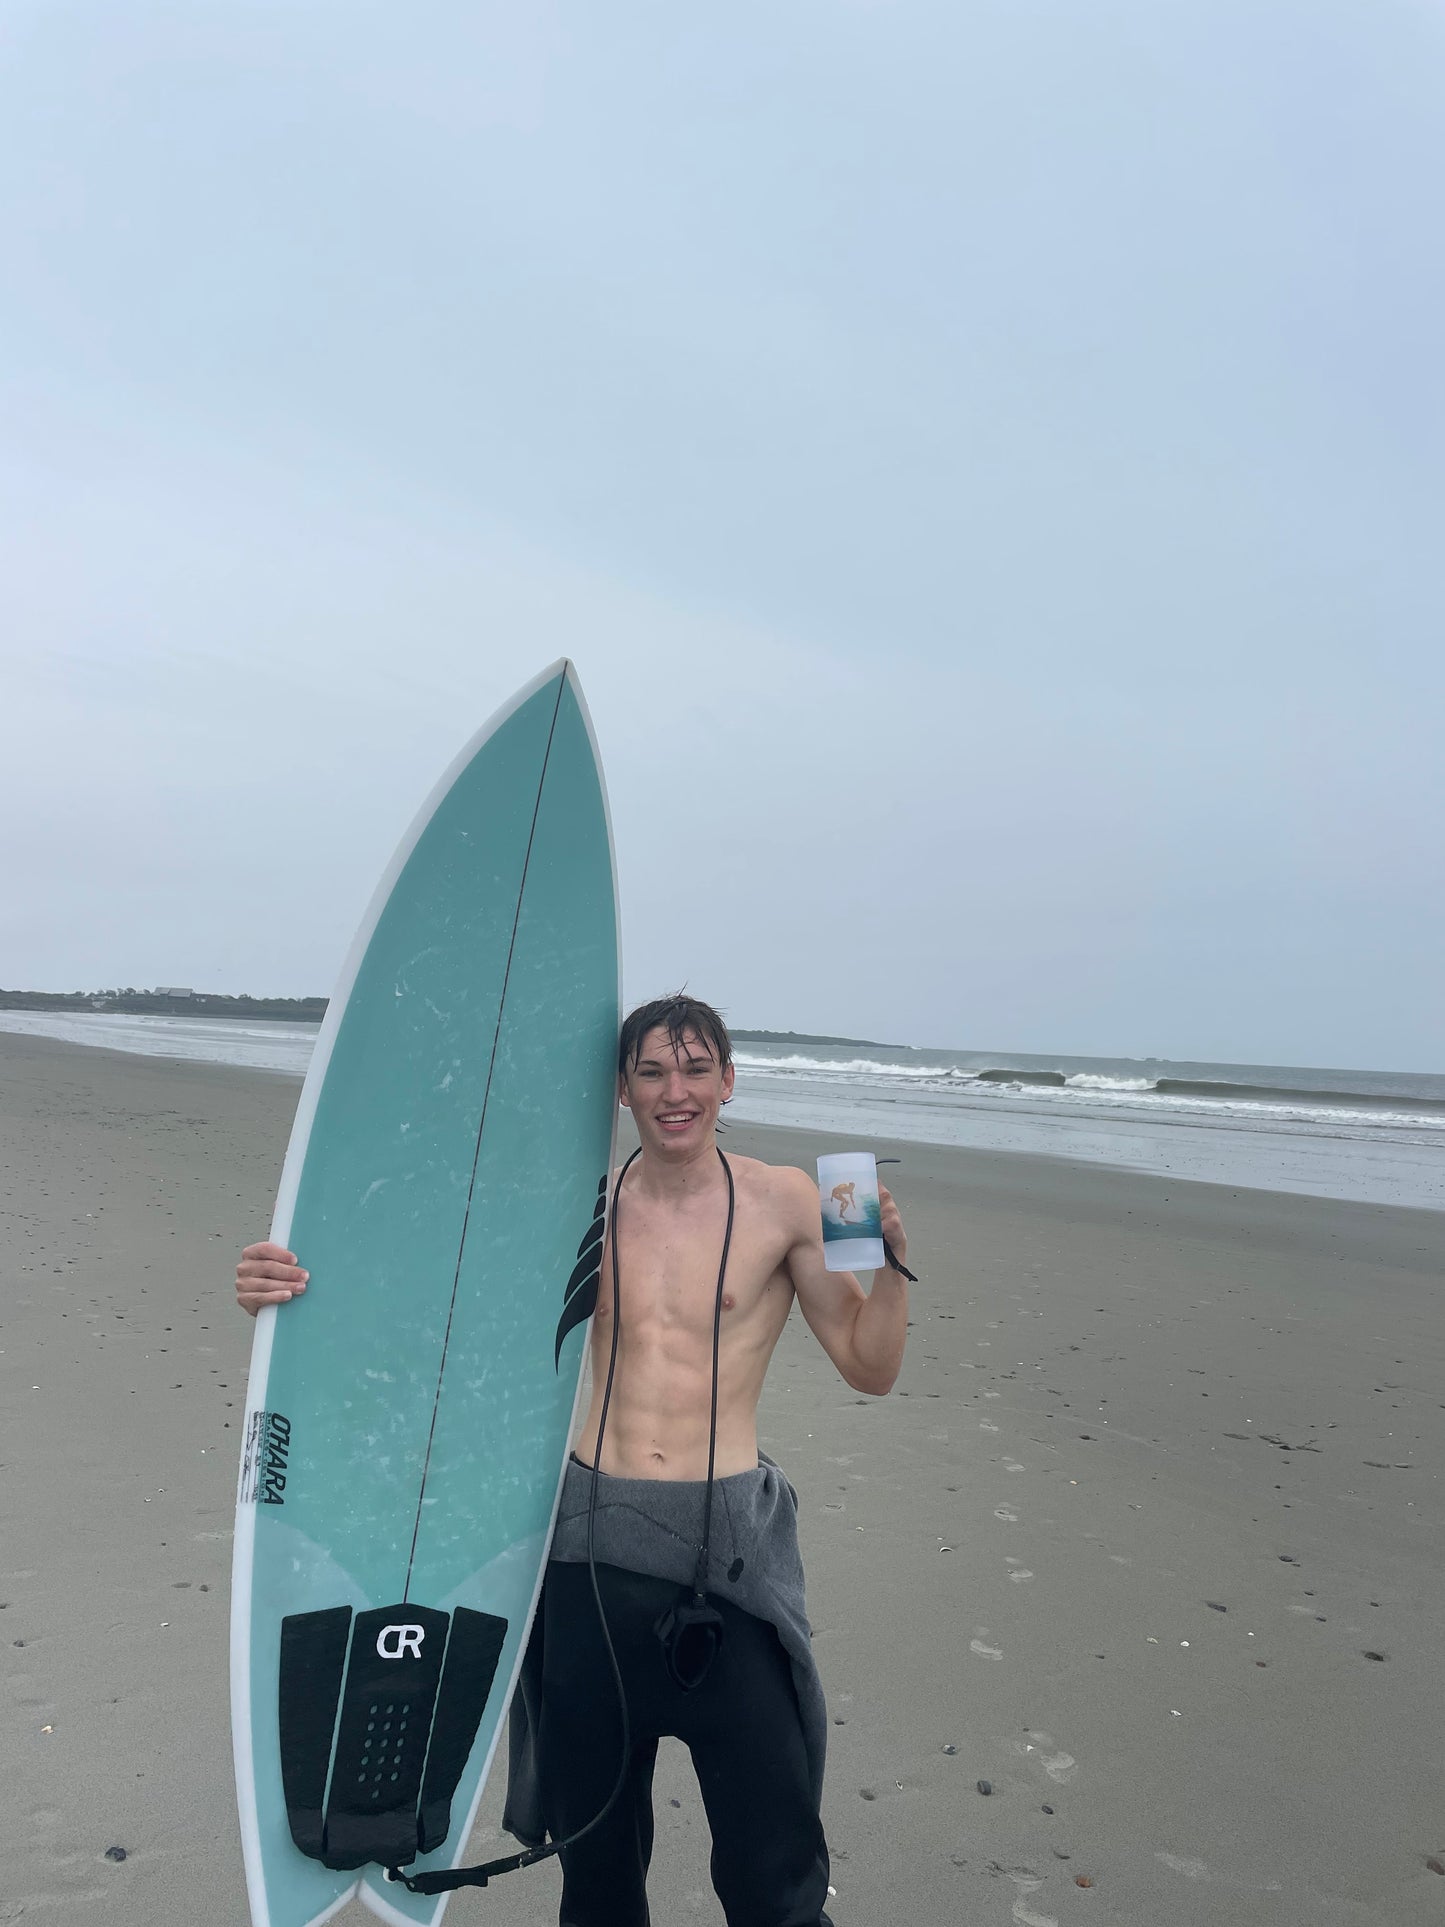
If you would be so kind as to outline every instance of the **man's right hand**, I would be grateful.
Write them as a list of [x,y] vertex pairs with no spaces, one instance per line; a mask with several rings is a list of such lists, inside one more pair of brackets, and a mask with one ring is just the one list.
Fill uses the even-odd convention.
[[252,1317],[266,1305],[283,1304],[305,1289],[309,1274],[297,1266],[296,1255],[273,1243],[264,1242],[245,1247],[236,1272],[236,1288],[238,1303]]

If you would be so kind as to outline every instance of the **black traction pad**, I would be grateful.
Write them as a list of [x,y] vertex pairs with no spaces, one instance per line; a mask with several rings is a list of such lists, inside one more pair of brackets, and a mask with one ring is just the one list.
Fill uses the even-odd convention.
[[279,1730],[284,1798],[292,1837],[300,1851],[334,1869],[350,1870],[367,1864],[402,1866],[444,1844],[450,1825],[451,1801],[470,1753],[494,1679],[508,1621],[460,1606],[451,1614],[403,1603],[355,1615],[345,1607],[286,1617],[281,1629]]

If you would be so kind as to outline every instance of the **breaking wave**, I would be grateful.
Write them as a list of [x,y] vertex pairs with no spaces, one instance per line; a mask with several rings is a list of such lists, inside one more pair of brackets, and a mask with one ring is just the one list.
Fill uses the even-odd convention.
[[1163,1096],[1202,1098],[1229,1103],[1251,1102],[1272,1105],[1298,1105],[1355,1110],[1403,1111],[1445,1114],[1445,1099],[1412,1095],[1407,1098],[1379,1093],[1353,1093],[1330,1090],[1278,1087],[1217,1081],[1159,1078],[1153,1085],[1154,1092]]
[[1136,1075],[1121,1071],[1083,1071],[1033,1066],[916,1064],[866,1057],[828,1059],[799,1053],[773,1057],[756,1051],[739,1051],[735,1062],[747,1074],[847,1085],[881,1085],[1007,1101],[1010,1095],[1046,1100],[1055,1092],[1063,1102],[1092,1100],[1110,1107],[1134,1103],[1153,1109],[1208,1113],[1217,1109],[1260,1119],[1310,1113],[1320,1118],[1389,1124],[1445,1123],[1445,1098],[1414,1093],[1354,1091],[1235,1080]]

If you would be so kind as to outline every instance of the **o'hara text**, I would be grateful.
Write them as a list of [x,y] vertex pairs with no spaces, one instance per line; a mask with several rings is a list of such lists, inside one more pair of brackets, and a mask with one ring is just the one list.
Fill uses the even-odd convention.
[[240,1498],[243,1503],[284,1505],[291,1434],[290,1420],[278,1412],[258,1412],[250,1414],[242,1463]]

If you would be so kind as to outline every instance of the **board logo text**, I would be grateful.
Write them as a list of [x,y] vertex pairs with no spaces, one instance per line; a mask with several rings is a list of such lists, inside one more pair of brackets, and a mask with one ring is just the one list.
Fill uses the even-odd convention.
[[400,1659],[408,1655],[420,1660],[422,1643],[425,1637],[425,1628],[418,1624],[393,1624],[382,1627],[376,1641],[376,1651],[380,1657],[390,1660]]
[[240,1495],[242,1503],[284,1504],[291,1435],[290,1421],[278,1412],[255,1412],[250,1415],[243,1458]]

